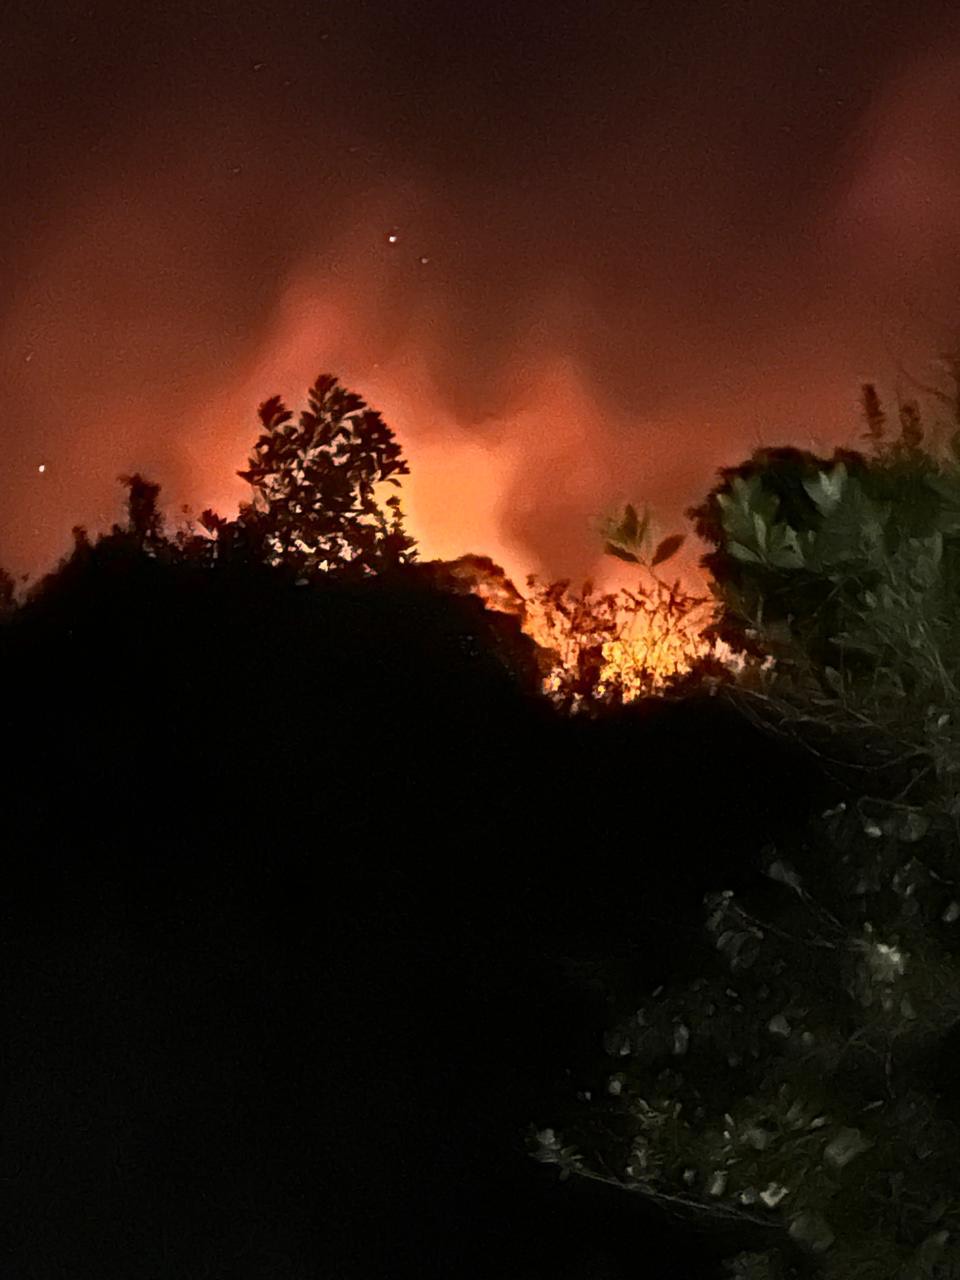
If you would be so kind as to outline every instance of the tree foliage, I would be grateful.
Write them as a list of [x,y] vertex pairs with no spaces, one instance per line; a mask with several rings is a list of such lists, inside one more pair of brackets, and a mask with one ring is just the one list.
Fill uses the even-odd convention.
[[901,434],[893,443],[884,442],[883,415],[874,392],[867,388],[863,404],[875,450],[873,457],[843,449],[826,458],[797,449],[758,450],[747,463],[726,470],[703,504],[691,510],[698,533],[714,546],[700,561],[709,572],[719,611],[713,632],[737,648],[775,656],[781,672],[812,679],[827,691],[870,687],[878,699],[907,696],[916,701],[952,692],[952,676],[959,654],[954,637],[960,598],[960,469],[955,453],[927,451],[915,406],[901,406]]
[[159,505],[160,484],[146,479],[141,473],[120,476],[120,480],[127,490],[127,521],[125,526],[115,525],[113,531],[115,536],[127,536],[142,550],[155,553],[165,542],[165,521]]
[[[813,1272],[838,1279],[900,1280],[927,1275],[956,1275],[960,1266],[960,1171],[956,1157],[960,1100],[943,1042],[960,1023],[960,949],[953,825],[916,807],[839,805],[809,829],[793,860],[767,848],[760,865],[776,890],[765,895],[766,917],[728,890],[708,893],[706,930],[716,958],[699,977],[656,989],[610,1030],[604,1046],[611,1060],[604,1096],[574,1115],[563,1130],[533,1130],[530,1145],[537,1158],[649,1197],[695,1222],[741,1227],[742,1243],[768,1245],[751,1261],[759,1278]],[[942,1271],[923,1271],[932,1254],[941,1260]]]
[[296,422],[278,395],[261,404],[258,411],[263,429],[245,470],[237,473],[254,488],[254,501],[242,509],[239,522],[272,562],[281,562],[303,575],[326,571],[345,571],[359,577],[412,561],[415,542],[405,533],[399,497],[393,494],[380,506],[378,490],[384,485],[400,486],[399,477],[410,473],[400,447],[383,418],[358,395],[343,388],[332,374],[320,375],[308,392],[308,404]]
[[704,899],[710,956],[699,973],[620,1000],[627,1010],[605,1038],[608,1060],[599,1097],[583,1093],[556,1128],[531,1127],[530,1154],[571,1173],[642,1195],[727,1240],[729,1274],[753,1280],[820,1275],[835,1280],[904,1280],[960,1276],[960,1099],[954,1057],[960,1032],[960,871],[957,858],[960,693],[960,439],[937,447],[913,403],[899,405],[900,435],[890,441],[880,397],[865,387],[863,405],[872,455],[838,449],[829,459],[796,449],[761,450],[739,467],[727,468],[705,502],[690,513],[713,548],[704,559],[717,604],[716,631],[740,647],[775,659],[762,681],[733,686],[728,694],[775,734],[798,737],[826,764],[840,763],[848,798],[779,846],[765,848],[750,889],[711,889]]

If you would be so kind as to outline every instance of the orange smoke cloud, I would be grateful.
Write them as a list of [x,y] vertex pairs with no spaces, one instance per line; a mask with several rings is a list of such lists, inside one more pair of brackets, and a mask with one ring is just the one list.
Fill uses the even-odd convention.
[[[316,373],[329,370],[381,411],[401,442],[412,471],[402,486],[408,529],[419,542],[421,557],[451,559],[472,551],[493,557],[522,588],[527,573],[590,576],[600,587],[634,581],[635,575],[603,555],[597,519],[638,498],[630,476],[663,494],[679,459],[664,456],[664,442],[646,437],[640,446],[600,418],[588,381],[571,357],[537,349],[543,330],[519,344],[507,369],[487,372],[490,409],[473,411],[473,422],[466,426],[440,392],[427,356],[438,340],[432,314],[409,328],[402,342],[384,343],[369,327],[369,313],[357,307],[355,283],[334,291],[313,272],[296,272],[283,290],[255,356],[241,374],[208,387],[205,402],[190,415],[194,425],[182,444],[190,490],[225,514],[232,514],[248,490],[234,475],[256,433],[255,406],[270,394],[281,394],[291,408],[298,408]],[[376,272],[370,271],[366,296],[376,312]],[[681,573],[689,575],[694,556],[679,559]]]
[[[888,385],[894,356],[919,369],[941,338],[956,293],[958,233],[955,54],[912,60],[850,121],[842,172],[830,171],[792,219],[747,222],[758,194],[737,177],[740,126],[720,128],[713,152],[698,93],[672,147],[656,118],[611,137],[609,155],[580,140],[582,167],[543,165],[534,189],[506,171],[499,186],[469,163],[445,180],[407,155],[375,167],[360,125],[329,118],[320,165],[315,138],[299,130],[293,98],[270,110],[243,95],[191,104],[191,86],[167,121],[160,105],[143,131],[113,143],[110,157],[32,223],[21,268],[0,323],[0,358],[6,427],[0,563],[37,573],[68,548],[73,523],[104,529],[122,508],[117,475],[137,469],[161,482],[168,508],[234,510],[247,489],[236,476],[257,434],[256,406],[275,393],[297,411],[314,376],[330,371],[382,412],[402,443],[411,471],[403,487],[404,509],[423,558],[483,553],[502,563],[520,587],[527,573],[630,586],[636,575],[602,554],[594,517],[617,513],[626,501],[651,503],[663,533],[690,530],[682,512],[709,489],[717,467],[740,460],[761,443],[825,447],[856,440],[858,384],[871,378]],[[700,547],[690,541],[668,571],[693,586]],[[641,157],[658,156],[655,189]]]

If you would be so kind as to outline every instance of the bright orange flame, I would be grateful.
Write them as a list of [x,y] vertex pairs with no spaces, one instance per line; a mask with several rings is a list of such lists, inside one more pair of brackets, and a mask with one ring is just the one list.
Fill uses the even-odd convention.
[[579,593],[559,582],[543,586],[532,580],[522,627],[553,660],[542,685],[546,695],[575,711],[591,704],[614,700],[625,703],[658,693],[670,678],[690,672],[698,661],[710,655],[729,665],[728,656],[704,637],[704,629],[713,616],[709,599],[686,592],[676,584],[672,587],[651,575],[650,582],[641,582],[635,590],[599,593],[587,582]]

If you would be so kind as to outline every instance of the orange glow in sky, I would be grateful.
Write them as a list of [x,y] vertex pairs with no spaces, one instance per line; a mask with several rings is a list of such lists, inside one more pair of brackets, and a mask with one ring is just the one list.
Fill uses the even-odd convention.
[[[464,129],[473,139],[480,116],[452,111],[445,170],[377,142],[382,122],[340,119],[328,102],[310,132],[294,129],[295,97],[261,73],[190,112],[202,76],[152,103],[141,122],[48,169],[62,185],[17,214],[18,267],[0,313],[0,379],[6,440],[0,490],[0,565],[37,575],[68,549],[73,524],[104,531],[123,511],[118,475],[138,471],[158,482],[174,522],[184,505],[231,514],[247,492],[236,475],[258,433],[256,406],[276,393],[297,413],[315,376],[329,371],[381,412],[398,437],[412,472],[401,489],[404,510],[423,559],[485,553],[504,566],[521,590],[527,573],[631,586],[635,575],[603,554],[595,520],[649,502],[664,533],[690,531],[683,510],[707,493],[718,467],[739,462],[761,443],[823,448],[857,442],[859,385],[869,379],[891,393],[898,360],[921,374],[955,328],[960,252],[960,131],[957,127],[960,41],[938,40],[935,52],[905,46],[897,66],[846,105],[826,83],[839,72],[818,62],[803,118],[780,102],[784,123],[753,158],[738,114],[708,113],[710,101],[753,110],[753,80],[732,83],[724,58],[702,64],[705,79],[670,81],[669,114],[611,116],[603,148],[585,127],[569,157],[552,132],[539,134],[537,183],[493,134],[461,164]],[[669,571],[697,587],[699,546],[690,540]],[[339,35],[361,57],[373,37],[350,19]],[[760,79],[770,47],[759,38],[743,47]],[[633,93],[637,78],[615,58],[611,69]],[[759,174],[792,196],[767,200]],[[830,147],[817,131],[832,103]],[[438,63],[436,94],[448,93]]]

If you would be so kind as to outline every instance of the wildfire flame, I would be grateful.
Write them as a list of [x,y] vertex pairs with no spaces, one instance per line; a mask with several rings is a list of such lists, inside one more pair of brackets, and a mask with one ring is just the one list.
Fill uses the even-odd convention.
[[600,593],[587,581],[578,593],[564,580],[542,585],[533,574],[527,580],[528,594],[523,596],[501,567],[487,556],[466,555],[453,562],[432,562],[437,580],[449,589],[478,596],[488,609],[516,617],[522,631],[537,643],[545,695],[574,711],[590,704],[609,702],[627,703],[661,690],[669,680],[687,673],[708,655],[734,668],[733,655],[704,636],[704,629],[713,616],[710,599],[687,592],[678,581],[671,585],[654,576],[634,590]]

